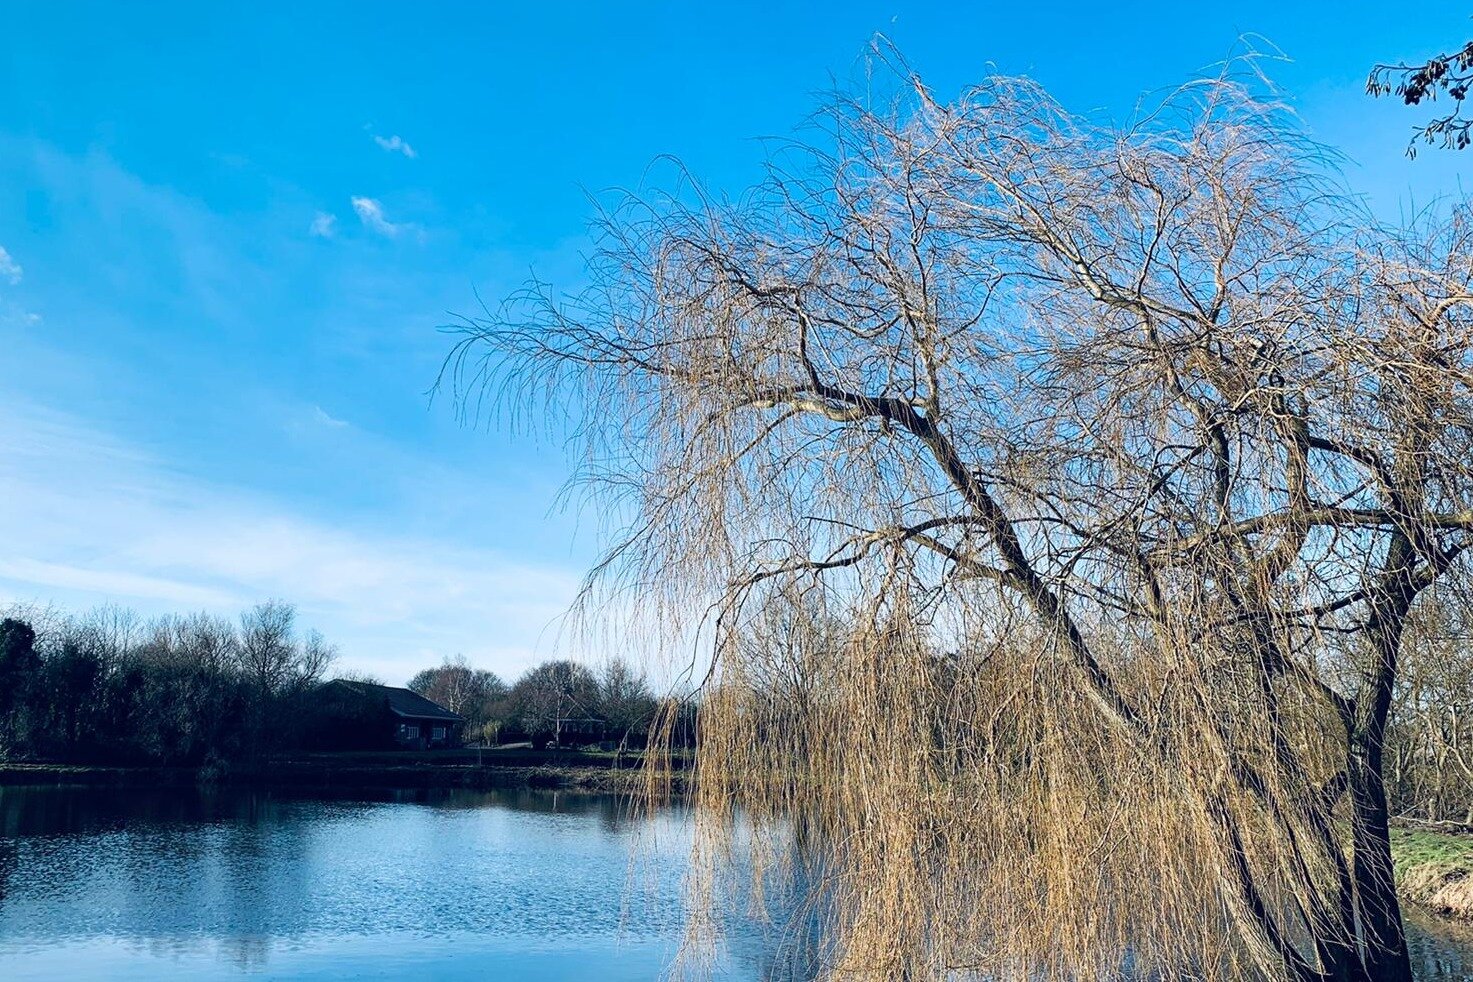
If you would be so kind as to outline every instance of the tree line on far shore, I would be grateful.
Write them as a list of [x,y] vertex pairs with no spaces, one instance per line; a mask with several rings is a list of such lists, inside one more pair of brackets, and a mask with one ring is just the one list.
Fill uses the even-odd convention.
[[510,686],[493,672],[473,668],[459,655],[434,668],[424,669],[411,679],[407,687],[467,719],[462,735],[466,743],[486,745],[527,741],[534,745],[606,742],[642,747],[659,706],[646,677],[623,659],[614,657],[595,670],[572,660],[549,660],[527,670]]
[[[301,629],[293,605],[274,600],[256,604],[234,620],[204,613],[145,619],[132,610],[108,605],[78,616],[47,607],[18,606],[0,610],[0,760],[37,760],[110,765],[221,766],[290,751],[333,748],[352,736],[328,732],[315,693],[327,678],[338,651],[316,631]],[[594,669],[570,660],[547,661],[524,672],[512,685],[458,656],[414,675],[407,687],[466,718],[462,739],[469,744],[517,743],[576,745],[611,742],[626,747],[642,747],[659,705],[644,675],[617,657]],[[693,732],[693,709],[678,716],[686,732]]]
[[310,697],[336,656],[336,649],[314,630],[300,630],[293,605],[272,599],[249,608],[234,621],[205,613],[166,616],[146,621],[132,610],[108,606],[78,617],[49,608],[15,607],[0,615],[0,759],[34,759],[113,764],[209,765],[259,757],[297,745]]

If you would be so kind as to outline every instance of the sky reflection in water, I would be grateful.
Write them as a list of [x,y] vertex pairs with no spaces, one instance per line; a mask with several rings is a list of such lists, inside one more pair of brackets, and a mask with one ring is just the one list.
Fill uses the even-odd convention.
[[[398,978],[412,972],[434,978],[653,979],[675,954],[680,928],[679,892],[689,834],[679,812],[634,819],[616,798],[548,792],[410,793],[376,801],[308,799],[240,791],[155,793],[96,789],[0,788],[0,976],[41,979],[106,978]],[[794,978],[776,966],[776,953],[766,930],[747,923],[736,931],[718,977],[742,980]]]

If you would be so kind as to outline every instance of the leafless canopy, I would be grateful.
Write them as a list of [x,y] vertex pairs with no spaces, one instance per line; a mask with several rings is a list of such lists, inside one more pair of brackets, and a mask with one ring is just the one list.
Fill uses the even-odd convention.
[[1186,86],[1125,129],[1072,115],[1030,81],[993,77],[948,103],[902,72],[893,101],[838,99],[811,147],[779,151],[766,183],[735,204],[691,194],[629,203],[606,218],[588,289],[564,298],[538,285],[491,316],[465,324],[443,379],[472,408],[486,398],[527,415],[567,413],[596,499],[627,523],[594,580],[630,591],[675,638],[708,614],[715,638],[703,699],[695,796],[700,825],[690,918],[695,943],[706,936],[732,835],[752,821],[760,884],[782,869],[812,885],[825,913],[827,970],[841,977],[1102,977],[1147,970],[1169,977],[1410,978],[1388,854],[1381,754],[1405,619],[1426,590],[1455,582],[1473,532],[1470,270],[1467,213],[1401,230],[1376,227],[1340,192],[1321,154],[1280,109],[1229,77]]

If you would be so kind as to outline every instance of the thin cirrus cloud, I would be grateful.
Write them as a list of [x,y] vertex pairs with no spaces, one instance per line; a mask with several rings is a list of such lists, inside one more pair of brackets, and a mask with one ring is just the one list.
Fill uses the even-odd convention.
[[318,212],[310,225],[310,234],[316,237],[325,238],[332,238],[336,233],[337,220],[336,216],[325,212]]
[[313,420],[320,425],[333,429],[348,428],[350,424],[344,420],[335,417],[330,414],[320,406],[314,406],[312,413]]
[[385,237],[394,238],[413,227],[407,224],[391,222],[386,216],[381,202],[372,198],[361,196],[351,197],[351,204],[364,227]]
[[[10,323],[30,326],[41,323],[41,315],[26,309],[11,299],[0,295],[0,328]],[[0,247],[0,284],[16,286],[21,283],[23,276],[23,269],[5,248]]]
[[417,158],[417,153],[409,143],[396,134],[386,138],[377,134],[371,134],[375,143],[387,152],[398,153],[409,159]]
[[[464,536],[408,535],[396,521],[354,526],[336,517],[314,517],[269,497],[217,485],[183,474],[176,464],[139,449],[78,417],[28,402],[0,405],[0,501],[0,539],[7,544],[0,562],[0,603],[51,601],[74,611],[108,601],[134,607],[146,615],[204,609],[227,616],[270,596],[297,603],[304,624],[320,629],[342,649],[343,667],[367,670],[395,681],[432,661],[456,650],[500,673],[512,676],[546,655],[547,633],[577,594],[578,577],[570,570],[530,563],[466,542]],[[313,407],[330,431],[348,432],[319,407]]]
[[0,247],[0,279],[7,282],[11,285],[18,285],[22,279],[23,273],[22,267],[17,263],[4,247]]
[[55,590],[71,591],[108,598],[125,597],[146,601],[159,601],[185,609],[229,609],[240,606],[237,598],[227,591],[200,586],[173,579],[49,562],[23,557],[0,559],[0,579]]

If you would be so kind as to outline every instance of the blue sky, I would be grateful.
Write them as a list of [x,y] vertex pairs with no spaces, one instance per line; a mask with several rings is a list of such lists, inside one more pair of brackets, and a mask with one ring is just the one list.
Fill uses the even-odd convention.
[[396,680],[457,651],[508,676],[559,650],[555,624],[597,548],[590,517],[551,509],[569,465],[556,441],[515,439],[495,427],[469,431],[427,394],[448,344],[435,327],[515,288],[529,272],[576,285],[592,195],[657,179],[656,156],[670,153],[716,188],[737,191],[758,179],[763,137],[790,135],[833,80],[858,79],[868,39],[883,31],[942,95],[991,70],[1036,76],[1070,107],[1125,118],[1142,94],[1182,82],[1253,34],[1291,59],[1269,69],[1314,135],[1349,155],[1345,178],[1385,216],[1456,193],[1473,155],[1402,155],[1415,112],[1362,95],[1366,70],[1375,60],[1415,58],[1473,37],[1469,10],[1450,4],[1165,3],[503,4],[97,4],[22,2],[8,6],[0,49],[0,599],[52,602],[75,609],[112,601],[150,613],[203,608],[229,613],[267,596],[287,598],[343,649],[343,664]]

